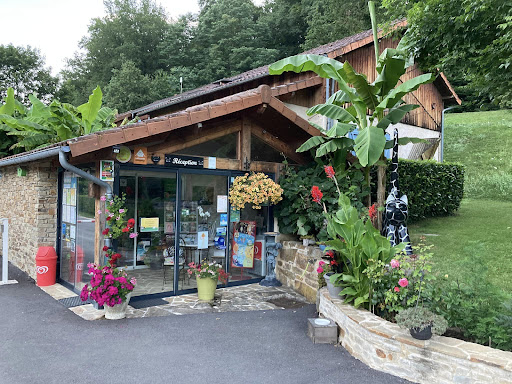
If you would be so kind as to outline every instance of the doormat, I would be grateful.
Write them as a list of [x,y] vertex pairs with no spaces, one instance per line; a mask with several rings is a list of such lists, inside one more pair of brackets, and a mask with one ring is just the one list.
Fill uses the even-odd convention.
[[149,307],[165,305],[169,304],[169,302],[164,300],[160,298],[150,298],[148,299],[144,299],[140,300],[132,301],[129,302],[129,306],[130,306],[136,309],[140,309]]
[[57,300],[61,303],[61,304],[68,308],[89,304],[94,304],[95,302],[94,300],[88,299],[86,301],[82,301],[80,297],[78,296],[73,296],[75,297],[71,297]]
[[267,302],[275,305],[282,308],[287,309],[301,308],[307,305],[309,303],[284,296],[279,297],[266,300]]

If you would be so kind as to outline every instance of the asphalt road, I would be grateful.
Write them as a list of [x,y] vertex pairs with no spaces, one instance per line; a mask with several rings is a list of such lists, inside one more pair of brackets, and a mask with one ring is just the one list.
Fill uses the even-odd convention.
[[315,317],[315,307],[311,305],[297,310],[258,311],[143,318],[136,319],[87,321],[77,316],[35,286],[32,280],[15,268],[10,268],[9,278],[18,280],[20,284],[0,287],[0,384],[35,383],[212,383],[277,383],[281,384],[320,383],[324,384],[335,383],[408,383],[404,380],[371,369],[351,356],[341,347],[312,343],[306,335],[308,317]]

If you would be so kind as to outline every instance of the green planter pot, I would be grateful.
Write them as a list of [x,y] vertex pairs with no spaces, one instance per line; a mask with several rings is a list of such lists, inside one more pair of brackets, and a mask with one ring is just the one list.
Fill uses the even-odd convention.
[[208,278],[209,277],[203,278],[197,276],[196,279],[197,283],[198,295],[199,300],[204,301],[213,301],[215,293],[218,279]]

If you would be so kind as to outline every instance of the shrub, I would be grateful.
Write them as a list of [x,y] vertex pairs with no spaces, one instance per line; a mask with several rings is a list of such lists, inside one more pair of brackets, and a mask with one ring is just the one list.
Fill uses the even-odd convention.
[[[314,202],[311,196],[311,189],[315,184],[323,193],[322,201],[329,212],[337,210],[338,196],[335,185],[326,175],[324,168],[324,163],[317,159],[317,162],[301,167],[295,168],[287,166],[284,170],[279,182],[283,190],[283,200],[276,207],[276,216],[278,220],[280,232],[284,234],[313,235],[319,240],[323,241],[327,239],[325,219],[322,206]],[[348,196],[352,203],[360,212],[364,209],[363,198],[368,195],[368,189],[365,184],[363,173],[355,168],[344,171],[336,170],[336,178],[342,192]]]
[[[463,196],[464,186],[464,169],[463,165],[456,163],[441,163],[431,160],[426,161],[414,160],[399,160],[399,182],[401,193],[406,194],[409,202],[409,220],[412,221],[428,217],[446,216],[454,213],[459,207]],[[390,188],[389,184],[390,172],[389,173],[390,162],[388,161],[387,184],[386,190],[388,194]],[[376,180],[376,169],[372,169],[372,180]],[[375,194],[375,186],[373,186],[373,191]]]

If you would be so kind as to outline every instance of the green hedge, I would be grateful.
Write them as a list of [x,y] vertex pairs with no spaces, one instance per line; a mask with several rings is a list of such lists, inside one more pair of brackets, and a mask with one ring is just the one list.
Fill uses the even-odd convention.
[[[401,193],[406,194],[409,202],[409,220],[414,221],[428,217],[432,217],[443,216],[452,214],[460,207],[460,203],[463,197],[464,185],[464,169],[463,165],[456,163],[441,163],[431,160],[427,161],[405,160],[399,160],[399,182]],[[389,169],[390,163],[389,161],[387,176],[386,198],[389,191],[389,180],[390,174]],[[372,181],[376,183],[376,169],[372,174]]]

